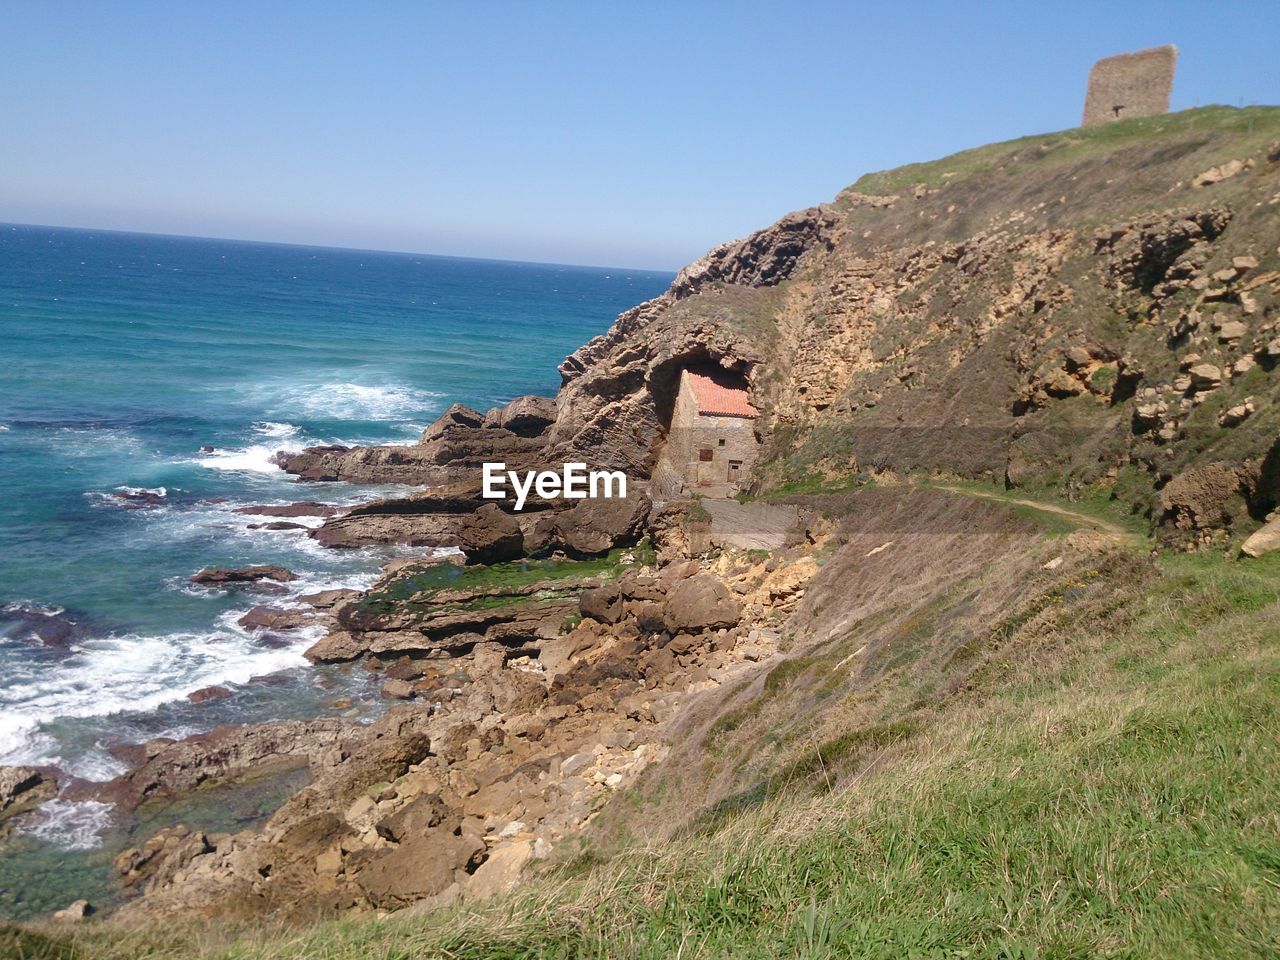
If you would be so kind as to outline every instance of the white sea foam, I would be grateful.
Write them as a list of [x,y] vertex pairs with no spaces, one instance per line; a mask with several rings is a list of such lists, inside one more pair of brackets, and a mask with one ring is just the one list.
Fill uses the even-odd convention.
[[260,421],[253,424],[253,430],[260,435],[276,438],[288,438],[298,435],[302,428],[293,424],[269,421]]
[[421,417],[423,413],[436,410],[443,394],[399,384],[370,385],[351,382],[267,383],[254,384],[247,389],[250,395],[259,401],[260,408],[284,418],[372,421],[390,421]]
[[17,828],[18,832],[31,835],[65,850],[78,850],[91,849],[100,843],[102,834],[111,824],[113,808],[111,804],[91,800],[79,801],[69,801],[55,798],[45,802],[31,814],[20,821]]
[[306,446],[300,441],[291,440],[273,444],[255,444],[240,448],[220,450],[183,462],[196,464],[207,468],[225,471],[260,473],[272,473],[279,472],[280,468],[274,461],[275,456],[279,451],[298,452]]
[[100,717],[127,711],[148,711],[184,698],[193,691],[216,684],[242,684],[257,676],[306,665],[302,652],[318,637],[311,631],[297,631],[288,647],[269,649],[255,645],[250,636],[229,623],[213,631],[144,636],[134,634],[101,638],[78,645],[55,669],[37,668],[0,690],[0,764],[62,764],[55,741],[41,734],[40,724],[54,719]]

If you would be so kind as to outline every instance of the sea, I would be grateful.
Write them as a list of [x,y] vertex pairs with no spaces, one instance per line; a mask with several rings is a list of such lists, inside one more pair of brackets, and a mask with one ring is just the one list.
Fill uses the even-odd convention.
[[[301,531],[251,528],[273,518],[238,514],[236,507],[310,500],[344,504],[404,492],[405,488],[300,483],[272,463],[274,453],[319,444],[411,443],[454,401],[483,410],[525,393],[552,395],[559,385],[557,363],[632,305],[662,293],[672,274],[0,224],[0,764],[54,765],[71,777],[106,781],[126,769],[112,747],[160,736],[179,738],[223,724],[328,715],[373,716],[381,708],[377,688],[360,668],[311,668],[302,656],[314,635],[256,637],[235,623],[255,603],[289,604],[317,589],[368,586],[395,550],[326,551]],[[100,849],[115,814],[103,804],[54,800],[20,821],[11,834],[37,853]],[[300,575],[283,594],[196,587],[188,578],[203,567],[277,563]],[[187,694],[216,684],[232,690],[229,698],[196,705]],[[34,901],[7,900],[0,888],[0,916],[32,913]]]

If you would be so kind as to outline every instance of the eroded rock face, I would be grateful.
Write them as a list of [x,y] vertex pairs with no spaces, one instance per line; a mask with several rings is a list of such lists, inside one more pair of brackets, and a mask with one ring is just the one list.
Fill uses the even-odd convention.
[[56,781],[48,771],[26,766],[0,766],[0,820],[24,811],[56,794]]
[[816,207],[787,215],[772,226],[745,239],[723,244],[681,270],[672,285],[671,294],[675,299],[682,299],[711,284],[719,282],[750,287],[774,286],[790,277],[803,255],[815,247],[831,247],[840,225],[840,219],[833,210]]

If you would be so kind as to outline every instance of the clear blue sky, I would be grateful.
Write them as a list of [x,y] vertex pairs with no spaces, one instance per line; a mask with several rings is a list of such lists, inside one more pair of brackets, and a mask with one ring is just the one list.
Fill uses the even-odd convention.
[[674,269],[721,241],[744,235],[791,210],[829,199],[863,173],[990,142],[1077,125],[1089,66],[1104,55],[1171,42],[1182,49],[1172,106],[1280,102],[1280,3],[1099,2],[886,3],[624,2],[258,2],[4,0],[0,13],[0,220],[548,261]]

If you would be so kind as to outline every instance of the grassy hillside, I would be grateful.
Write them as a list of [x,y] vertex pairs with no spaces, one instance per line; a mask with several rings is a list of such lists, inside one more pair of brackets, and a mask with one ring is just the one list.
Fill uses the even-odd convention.
[[[745,700],[728,699],[711,710],[691,749],[635,788],[629,806],[602,820],[589,843],[514,897],[432,915],[349,921],[300,930],[201,928],[114,933],[88,928],[57,948],[28,950],[20,956],[285,958],[534,957],[1263,957],[1280,944],[1280,822],[1273,796],[1280,774],[1280,560],[1241,563],[1215,555],[1180,555],[1151,560],[1145,543],[1121,538],[1073,547],[1058,515],[1045,533],[1033,530],[1036,510],[970,505],[948,494],[947,506],[982,523],[968,538],[985,537],[1007,561],[978,557],[950,578],[941,593],[904,604],[894,585],[868,574],[847,586],[872,604],[846,629],[815,603],[802,612],[815,626],[784,663],[771,665]],[[1066,561],[1019,591],[1005,577],[1058,556]],[[878,533],[864,511],[840,551],[859,553]],[[832,678],[849,645],[866,647],[856,668]],[[689,807],[699,782],[720,802]],[[907,494],[893,494],[877,508],[885,516]],[[998,610],[1004,615],[976,634],[974,626]],[[725,773],[742,789],[724,794]]]

